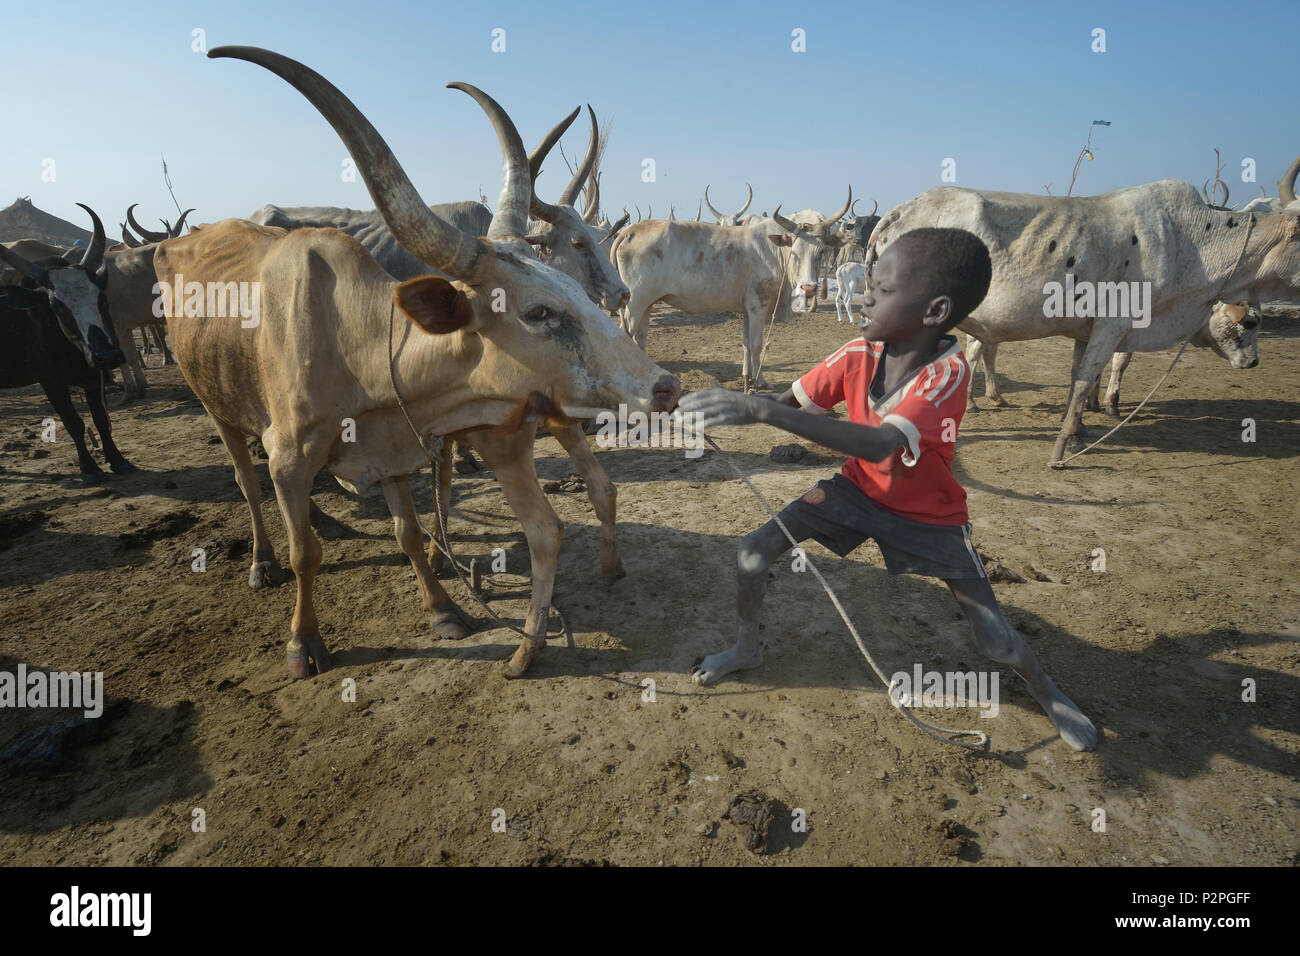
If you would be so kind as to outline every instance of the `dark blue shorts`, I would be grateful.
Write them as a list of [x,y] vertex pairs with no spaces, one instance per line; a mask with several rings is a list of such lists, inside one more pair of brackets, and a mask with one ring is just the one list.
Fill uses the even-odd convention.
[[[942,579],[986,578],[986,573],[971,541],[969,524],[961,526],[927,524],[902,517],[878,505],[848,479],[838,472],[831,479],[819,481],[814,489],[789,504],[781,513],[781,518],[798,538],[797,524],[804,533],[841,557],[846,556],[868,538],[875,540],[883,555],[888,571],[893,574],[913,573]],[[823,492],[822,500],[814,505],[807,498],[818,499],[817,490]]]

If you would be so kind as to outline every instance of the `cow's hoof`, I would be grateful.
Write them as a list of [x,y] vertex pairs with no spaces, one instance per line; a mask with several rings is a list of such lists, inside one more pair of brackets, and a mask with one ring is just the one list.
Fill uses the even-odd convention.
[[545,645],[543,641],[533,641],[529,639],[524,639],[510,660],[503,664],[503,674],[508,679],[515,679],[523,676],[537,655]]
[[1066,451],[1073,453],[1079,452],[1083,450],[1085,446],[1085,439],[1083,435],[1072,435],[1067,438],[1064,446]]
[[992,397],[986,396],[986,400],[990,402],[995,408],[1006,408],[1011,407],[1009,402],[1001,396]]
[[615,557],[612,563],[603,566],[602,571],[604,580],[607,585],[611,585],[627,576],[620,557]]
[[110,461],[110,466],[113,472],[121,475],[134,473],[140,470],[122,457],[116,461]]
[[286,650],[286,661],[291,675],[296,679],[304,679],[316,674],[320,674],[330,669],[332,665],[330,655],[319,635],[308,635],[297,643],[291,641]]
[[274,560],[255,561],[251,564],[249,576],[249,585],[251,589],[257,590],[276,585],[282,578],[282,570]]
[[1107,416],[1114,419],[1120,418],[1120,414],[1117,403],[1107,405],[1103,412]]
[[1093,412],[1098,413],[1102,411],[1099,403],[1097,400],[1090,400],[1084,404],[1084,410],[1088,412]]
[[460,640],[468,636],[473,630],[466,622],[457,609],[453,607],[445,610],[434,610],[430,615],[432,625],[439,639],[448,640]]

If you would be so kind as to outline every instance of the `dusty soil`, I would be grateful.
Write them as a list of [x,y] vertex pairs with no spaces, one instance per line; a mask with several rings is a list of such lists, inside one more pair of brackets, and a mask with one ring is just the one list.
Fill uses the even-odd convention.
[[[709,690],[689,683],[691,664],[734,640],[734,541],[766,517],[719,455],[689,461],[676,450],[600,450],[598,458],[620,488],[620,546],[630,576],[609,588],[600,581],[597,524],[581,491],[549,495],[568,528],[555,592],[573,639],[555,638],[525,680],[506,682],[497,668],[515,644],[509,631],[485,629],[460,642],[438,641],[424,616],[378,490],[358,500],[322,476],[316,500],[357,534],[327,543],[316,599],[337,669],[313,680],[291,682],[283,662],[293,585],[253,593],[247,586],[249,520],[224,449],[175,367],[152,370],[149,397],[114,413],[115,437],[141,473],[83,489],[70,442],[41,446],[36,429],[49,411],[37,389],[0,394],[0,667],[102,671],[111,708],[92,733],[73,734],[43,776],[12,760],[0,769],[0,864],[749,864],[1297,864],[1300,547],[1300,324],[1294,315],[1267,321],[1258,369],[1236,372],[1208,352],[1191,349],[1152,402],[1110,441],[1063,472],[1046,468],[1065,396],[1071,343],[1054,339],[1003,348],[1006,408],[968,414],[959,440],[958,475],[969,491],[976,547],[1027,581],[994,585],[1001,603],[1057,681],[1103,730],[1096,753],[1071,752],[1011,674],[1003,674],[1001,715],[985,721],[972,709],[923,712],[936,722],[989,731],[993,752],[973,755],[924,736],[893,711],[812,575],[777,564],[765,616],[766,664]],[[812,543],[808,554],[832,582],[884,669],[993,669],[972,647],[953,601],[938,581],[888,575],[873,544],[842,561]],[[691,387],[739,383],[740,320],[659,312],[649,339],[652,356]],[[456,479],[453,531],[462,558],[506,547],[510,572],[528,572],[521,530],[487,476]],[[777,506],[839,467],[824,448],[797,464],[774,464],[767,453],[790,437],[765,427],[723,429],[715,437]],[[782,387],[853,335],[827,307],[776,328],[766,366],[773,385]],[[0,711],[0,754],[38,726],[67,719],[68,711]],[[749,851],[732,802],[741,795],[774,819],[764,851]],[[1169,353],[1135,359],[1123,398],[1126,411],[1157,381]],[[538,474],[554,482],[574,470],[552,438],[537,444]],[[526,592],[502,578],[491,605],[519,621]],[[269,530],[286,565],[285,540],[262,462]],[[192,548],[206,548],[207,571],[191,571]],[[1243,418],[1256,420],[1257,441],[1242,442]],[[356,680],[356,703],[342,701],[341,681]],[[464,587],[450,578],[448,589],[472,613]],[[432,511],[427,482],[418,482],[417,504]],[[1106,572],[1091,571],[1095,548],[1105,549]],[[1255,681],[1256,702],[1242,702],[1244,679]]]

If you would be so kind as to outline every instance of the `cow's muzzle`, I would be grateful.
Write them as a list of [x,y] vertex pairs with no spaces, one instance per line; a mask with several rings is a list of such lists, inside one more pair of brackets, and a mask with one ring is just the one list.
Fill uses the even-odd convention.
[[653,390],[653,401],[652,410],[664,412],[670,411],[676,407],[681,394],[680,382],[675,375],[665,374],[656,384]]
[[110,369],[122,364],[126,360],[121,350],[109,340],[103,330],[97,327],[90,327],[88,334],[88,361],[92,368],[99,369]]
[[806,299],[813,299],[817,292],[817,286],[814,284],[801,284],[800,289],[805,297]]

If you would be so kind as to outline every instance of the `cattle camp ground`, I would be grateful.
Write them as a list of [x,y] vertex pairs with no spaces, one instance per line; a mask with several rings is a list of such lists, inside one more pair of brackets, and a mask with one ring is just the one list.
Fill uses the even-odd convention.
[[[467,48],[418,87],[428,104],[380,103],[371,60],[330,61],[334,32],[297,44],[287,26],[254,32],[239,11],[222,13],[201,39],[178,18],[180,84],[211,104],[252,97],[283,137],[251,148],[224,142],[210,166],[171,139],[131,146],[136,178],[79,171],[75,139],[50,148],[64,173],[43,184],[41,135],[25,133],[30,158],[0,168],[17,201],[0,213],[0,241],[34,240],[81,263],[105,260],[120,356],[101,364],[114,444],[134,470],[114,468],[78,387],[72,395],[101,474],[90,475],[40,384],[0,388],[0,675],[98,674],[99,713],[0,701],[0,866],[539,865],[1057,867],[1296,866],[1300,819],[1300,257],[1294,187],[1299,138],[1269,133],[1267,154],[1222,124],[1195,135],[1196,162],[1176,167],[1121,137],[1165,108],[1142,103],[1093,128],[1090,102],[1051,153],[1052,199],[1062,199],[1086,129],[1074,196],[1092,199],[1163,180],[1184,180],[1158,217],[1148,191],[1110,205],[1050,205],[1041,175],[944,172],[966,129],[915,179],[880,171],[844,146],[839,109],[780,147],[737,160],[724,132],[698,122],[693,155],[643,178],[658,116],[618,80],[574,79],[554,93],[488,69],[540,27],[503,5],[506,41],[478,22],[448,26]],[[869,244],[934,199],[933,186],[1032,196],[1034,212],[992,257],[1005,317],[1066,273],[1065,256],[1132,269],[1156,285],[1151,326],[1086,319],[1077,353],[1073,328],[1023,339],[987,324],[1002,404],[987,398],[988,365],[973,362],[953,471],[968,495],[974,544],[1006,617],[1101,732],[1095,751],[1068,747],[1014,674],[983,657],[941,581],[889,574],[873,542],[840,559],[815,541],[772,565],[762,626],[763,666],[703,687],[691,679],[698,662],[735,641],[737,541],[768,519],[741,474],[777,508],[837,471],[844,455],[763,424],[714,428],[717,447],[609,447],[570,421],[620,398],[583,380],[616,381],[648,411],[712,386],[780,393],[861,331],[837,315],[836,267],[875,256]],[[884,672],[997,673],[994,707],[916,707],[922,719],[990,737],[987,753],[928,737],[894,707],[805,560],[815,563]],[[376,200],[369,157],[255,52],[202,56],[226,43],[257,43],[319,71],[375,125],[416,185]],[[516,438],[478,445],[476,462],[433,448],[450,485],[446,534],[465,577],[443,562],[431,570],[468,625],[464,637],[401,544],[403,487],[414,501],[404,532],[422,555],[437,513],[429,450],[408,431],[407,414],[429,435],[535,431],[533,487]],[[218,339],[176,325],[183,297],[132,304],[155,263],[179,263],[199,281],[264,281],[253,325],[240,326],[238,291]],[[451,408],[414,364],[384,365],[419,323],[467,322],[513,322],[497,353],[422,353],[473,399]],[[374,414],[308,373],[348,353],[323,329],[364,330],[370,388],[408,388],[409,410],[386,397]],[[1117,410],[1133,418],[1064,468],[1048,462],[1103,436],[1119,419],[1085,407],[1078,374],[1132,347]],[[233,386],[202,364],[282,322],[306,333]],[[314,458],[290,411],[337,405],[360,437]],[[434,115],[468,132],[447,137],[450,187],[408,132]],[[257,553],[231,454],[249,457],[272,561]],[[204,403],[276,422],[227,448]],[[322,550],[309,592],[320,632],[310,632],[293,571],[309,536]],[[744,35],[773,31],[782,54],[800,41],[789,13],[760,5]],[[617,575],[596,507],[604,474],[616,489]],[[1217,263],[1212,276],[1161,278],[1176,248]],[[1109,35],[1155,39],[1117,7]],[[1091,29],[1052,20],[1046,29],[1082,32],[1081,64],[1094,68]],[[549,636],[528,654],[517,630],[540,616]],[[837,20],[813,9],[807,55]],[[1239,182],[1246,151],[1258,152],[1260,187]],[[304,287],[302,322],[275,310]],[[757,829],[734,808],[749,800],[769,815]],[[537,178],[503,178],[503,150]],[[75,341],[75,309],[46,320]],[[1233,197],[1214,193],[1214,145]],[[685,263],[647,278],[655,251]],[[562,542],[547,543],[547,505],[563,524]],[[332,298],[336,285],[364,300],[350,312]],[[391,302],[410,316],[388,342]],[[493,286],[508,286],[504,314],[488,307]],[[732,264],[692,274],[694,254]],[[1195,289],[1196,310],[1170,305],[1180,290]],[[307,266],[254,272],[294,254]],[[471,375],[476,360],[494,372],[490,389]],[[176,201],[156,168],[165,148]],[[377,23],[357,41],[383,51]],[[899,124],[897,150],[922,151]],[[297,515],[296,548],[280,509]],[[871,311],[854,291],[850,319]],[[918,42],[899,25],[894,47]],[[1067,435],[1071,408],[1085,432]]]

